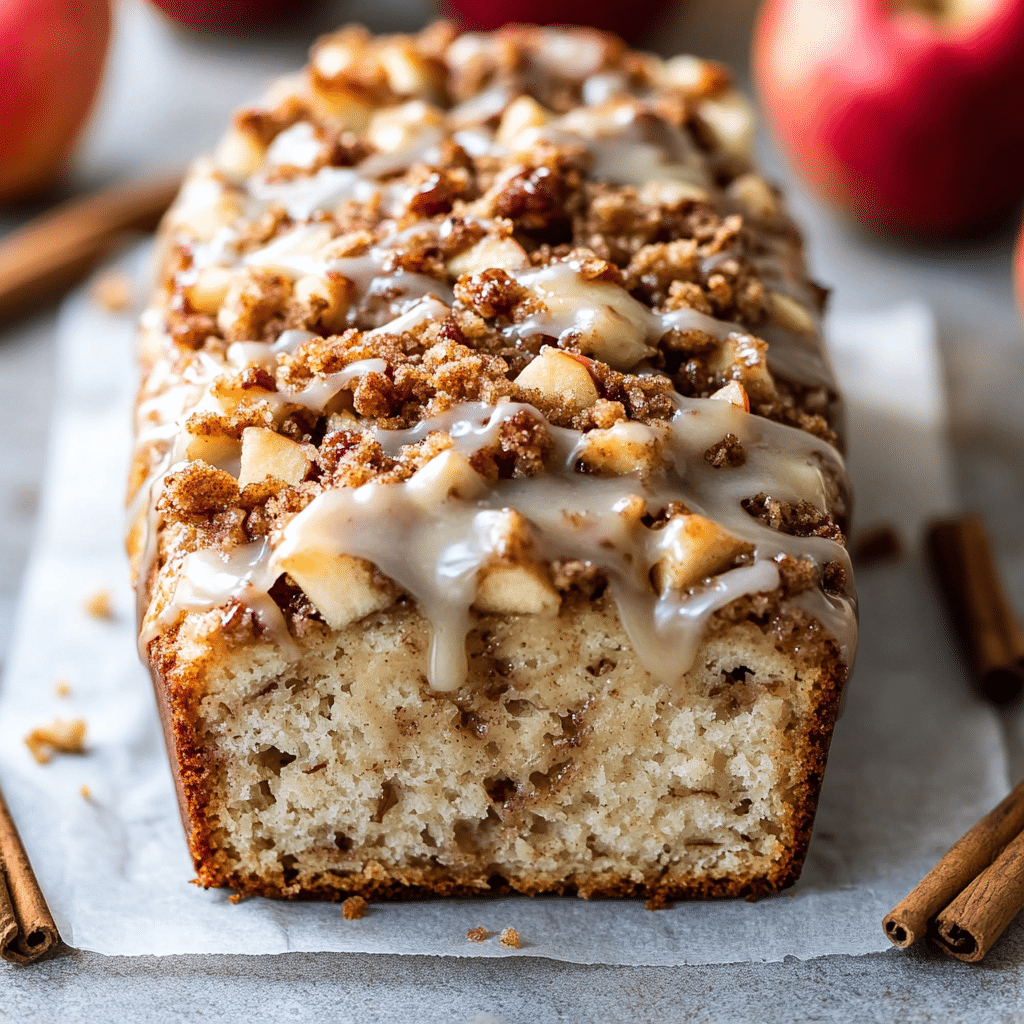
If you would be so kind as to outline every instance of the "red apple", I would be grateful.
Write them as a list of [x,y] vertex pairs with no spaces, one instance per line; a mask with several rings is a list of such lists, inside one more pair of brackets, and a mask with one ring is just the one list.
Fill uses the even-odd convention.
[[753,71],[762,101],[777,134],[797,168],[823,196],[868,225],[892,232],[937,235],[961,232],[996,221],[1024,194],[1024,3],[1019,0],[768,0],[760,12],[753,45]]
[[202,32],[235,32],[259,25],[282,21],[295,15],[310,5],[304,0],[151,0],[152,4],[168,17],[183,27]]
[[438,7],[442,14],[453,19],[461,28],[472,31],[486,31],[496,29],[507,23],[531,23],[553,25],[585,25],[618,34],[631,41],[641,37],[645,31],[658,21],[668,7],[668,0],[649,0],[634,7],[617,0],[592,0],[585,2],[578,0],[439,0]]
[[100,83],[111,27],[109,0],[0,0],[0,201],[23,195],[47,184],[59,170],[85,122]]

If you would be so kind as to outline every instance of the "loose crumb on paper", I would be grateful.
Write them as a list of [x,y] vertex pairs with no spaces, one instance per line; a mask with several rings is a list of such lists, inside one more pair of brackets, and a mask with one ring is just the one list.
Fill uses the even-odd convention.
[[124,313],[134,305],[135,297],[135,286],[133,280],[126,272],[119,270],[112,270],[102,274],[93,284],[90,290],[90,295],[94,302],[111,313]]
[[251,894],[237,892],[231,894],[228,898],[228,902],[233,905],[237,905],[251,898]]
[[80,755],[85,753],[84,742],[86,731],[86,722],[82,719],[74,719],[67,722],[57,719],[51,725],[38,727],[25,737],[25,742],[36,761],[40,764],[50,763],[55,753]]
[[106,590],[98,590],[85,599],[84,606],[84,610],[90,615],[96,618],[105,619],[111,619],[113,616],[112,604],[110,592]]
[[502,930],[499,940],[499,944],[504,947],[517,949],[521,947],[520,935],[516,929],[510,927]]
[[91,788],[87,784],[83,784],[80,788],[80,794],[83,799],[90,801],[92,797]]
[[63,698],[69,698],[72,694],[72,688],[68,680],[63,677],[58,677],[54,683],[54,690],[57,696]]
[[367,900],[360,896],[356,895],[348,898],[342,903],[342,915],[345,920],[357,920],[362,918],[366,915],[368,904]]
[[468,930],[467,935],[467,940],[477,943],[483,943],[490,937],[490,933],[484,927],[475,927]]

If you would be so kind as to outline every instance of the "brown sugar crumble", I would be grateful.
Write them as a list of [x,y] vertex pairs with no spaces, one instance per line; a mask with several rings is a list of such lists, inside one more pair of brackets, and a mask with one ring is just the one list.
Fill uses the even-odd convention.
[[84,742],[86,731],[86,722],[82,719],[76,719],[66,722],[57,718],[51,725],[36,728],[24,740],[35,760],[40,764],[50,763],[55,753],[80,755],[85,753]]
[[99,590],[86,598],[83,606],[85,611],[91,616],[102,619],[109,619],[113,617],[111,597],[109,591],[105,590]]
[[517,949],[521,947],[521,940],[518,931],[514,928],[509,927],[502,930],[499,940],[499,944],[504,947]]
[[484,927],[475,927],[468,930],[467,935],[467,939],[472,942],[479,943],[483,943],[489,938],[490,934]]
[[94,302],[109,312],[116,314],[126,312],[135,304],[135,288],[133,280],[126,272],[118,270],[111,270],[102,274],[93,284],[90,290],[90,295]]
[[342,915],[345,920],[357,920],[362,918],[366,915],[368,907],[368,903],[366,899],[358,895],[354,895],[346,899],[342,905]]
[[645,909],[652,912],[662,910],[667,908],[669,904],[669,900],[663,891],[658,891],[645,902]]

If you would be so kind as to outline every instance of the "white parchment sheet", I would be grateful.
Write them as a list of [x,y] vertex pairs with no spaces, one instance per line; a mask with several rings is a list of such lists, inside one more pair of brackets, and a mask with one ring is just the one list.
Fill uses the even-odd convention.
[[[59,325],[59,384],[42,513],[9,665],[0,682],[0,780],[60,930],[68,944],[108,954],[275,953],[293,950],[494,956],[537,955],[581,963],[669,965],[781,960],[885,949],[880,919],[919,879],[949,844],[1007,791],[1005,751],[996,716],[968,693],[916,552],[894,565],[866,569],[860,576],[862,638],[857,668],[835,736],[811,847],[802,880],[786,894],[757,902],[682,903],[655,913],[638,903],[522,898],[373,905],[364,920],[345,922],[337,905],[295,904],[253,899],[232,907],[225,894],[188,885],[192,877],[149,680],[136,657],[132,601],[122,545],[122,505],[134,381],[133,316],[113,316],[96,307],[81,291],[66,301]],[[921,518],[952,503],[944,436],[945,410],[932,319],[927,309],[911,304],[829,324],[834,356],[848,398],[851,460],[859,528],[884,521],[899,525],[913,553]],[[88,754],[36,765],[22,741],[29,730],[58,716],[86,718]],[[523,938],[520,951],[466,941],[466,931],[480,925],[494,932],[513,925]],[[112,622],[92,618],[83,610],[83,600],[98,588],[110,588],[116,613]],[[53,683],[62,676],[73,687],[71,697],[58,698]],[[138,273],[145,255],[139,250],[123,262]]]

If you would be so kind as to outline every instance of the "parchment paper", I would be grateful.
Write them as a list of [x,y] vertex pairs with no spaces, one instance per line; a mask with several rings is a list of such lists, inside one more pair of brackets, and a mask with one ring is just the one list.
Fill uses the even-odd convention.
[[[99,310],[82,291],[63,307],[59,330],[60,377],[39,533],[27,575],[9,668],[0,682],[0,780],[62,935],[71,945],[108,954],[275,953],[291,950],[389,952],[485,957],[531,955],[584,963],[667,965],[765,961],[887,949],[879,921],[954,840],[1008,789],[1004,746],[996,716],[968,693],[917,554],[917,530],[924,515],[951,505],[951,490],[944,436],[945,408],[932,317],[916,303],[830,323],[834,355],[849,403],[850,455],[860,528],[883,521],[898,524],[911,552],[901,562],[860,572],[862,638],[858,666],[834,740],[810,852],[801,882],[788,893],[758,902],[683,903],[652,913],[638,903],[526,898],[374,905],[362,921],[344,921],[337,905],[293,904],[254,899],[232,907],[225,893],[194,887],[150,685],[135,653],[134,616],[122,546],[122,497],[129,446],[129,410],[134,388],[133,319]],[[86,718],[88,754],[37,765],[21,740],[31,729],[58,716]],[[466,941],[466,931],[517,927],[524,943],[519,951]],[[89,617],[82,603],[99,588],[110,589],[116,615],[110,622]],[[138,274],[146,255],[139,249],[122,262]],[[60,677],[71,683],[72,696],[59,698],[53,686]]]

